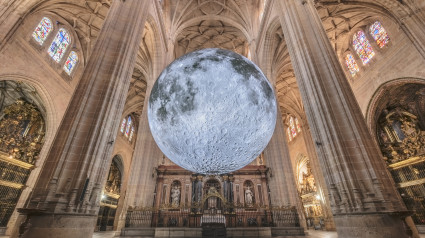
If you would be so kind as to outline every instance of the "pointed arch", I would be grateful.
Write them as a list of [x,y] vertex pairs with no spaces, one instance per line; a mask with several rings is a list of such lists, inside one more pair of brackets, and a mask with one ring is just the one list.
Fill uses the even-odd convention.
[[39,24],[38,25],[34,30],[32,35],[35,40],[41,45],[43,45],[44,42],[52,31],[53,29],[52,21],[47,17],[43,17]]
[[375,53],[366,37],[365,33],[361,30],[358,31],[358,32],[353,35],[353,40],[352,42],[353,46],[359,57],[362,61],[363,65],[365,65],[372,59],[375,54]]
[[383,27],[381,23],[378,21],[374,22],[369,28],[370,33],[377,44],[380,48],[383,48],[390,40],[390,39],[386,31]]
[[48,53],[52,58],[54,60],[58,63],[60,62],[67,49],[71,42],[70,35],[67,30],[63,29],[65,28],[60,28],[55,38],[51,44],[48,50]]

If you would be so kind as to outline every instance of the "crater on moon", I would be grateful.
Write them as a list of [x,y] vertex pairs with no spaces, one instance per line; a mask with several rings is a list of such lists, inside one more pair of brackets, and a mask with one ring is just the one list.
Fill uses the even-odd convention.
[[203,174],[224,174],[240,169],[254,160],[266,147],[274,131],[277,116],[276,101],[272,87],[260,69],[248,59],[240,55],[230,51],[219,49],[203,49],[185,55],[172,62],[161,74],[154,85],[149,99],[148,110],[148,118],[151,131],[156,143],[165,155],[176,164],[191,171]]

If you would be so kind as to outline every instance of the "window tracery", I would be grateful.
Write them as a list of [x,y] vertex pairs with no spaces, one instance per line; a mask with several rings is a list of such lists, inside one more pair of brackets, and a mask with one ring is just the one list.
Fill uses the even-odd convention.
[[70,37],[68,32],[63,28],[60,28],[56,36],[50,46],[48,50],[48,54],[52,57],[52,59],[59,63],[63,56],[66,50],[70,43]]
[[65,72],[69,75],[70,75],[78,61],[78,55],[73,51],[71,51],[65,63],[63,69],[64,67]]
[[121,134],[125,136],[128,140],[130,143],[133,140],[135,132],[136,132],[135,127],[134,120],[131,115],[129,115],[123,119],[121,123],[120,130]]
[[295,117],[290,116],[289,119],[289,124],[287,130],[288,141],[291,142],[297,135],[297,134],[301,132],[301,125],[299,123],[298,119]]
[[352,77],[353,77],[360,71],[359,67],[352,54],[350,53],[346,55],[345,60],[346,65]]
[[362,31],[358,31],[357,33],[353,35],[353,46],[361,60],[362,60],[363,65],[365,65],[372,59],[375,54],[375,53],[366,37],[365,33]]
[[376,42],[379,47],[382,48],[390,41],[390,39],[386,31],[383,27],[381,23],[378,21],[377,21],[371,25],[369,29],[371,34],[373,38]]
[[50,19],[44,16],[38,25],[33,32],[32,37],[41,45],[43,45],[44,42],[47,38],[50,33],[53,29],[52,23]]

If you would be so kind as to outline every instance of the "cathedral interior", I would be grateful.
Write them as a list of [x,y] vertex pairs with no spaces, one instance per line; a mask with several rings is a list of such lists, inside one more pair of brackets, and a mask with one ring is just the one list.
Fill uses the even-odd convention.
[[[425,1],[421,0],[33,0],[0,0],[0,236],[34,238],[54,237],[69,238],[92,237],[94,232],[111,231],[118,237],[268,237],[307,236],[310,230],[336,231],[339,237],[401,238],[421,237],[425,230]],[[235,172],[213,175],[195,173],[179,167],[163,154],[152,137],[147,116],[148,100],[156,79],[171,62],[187,53],[206,48],[218,48],[232,51],[248,58],[259,67],[272,85],[277,101],[278,116],[274,133],[267,147],[250,164]]]

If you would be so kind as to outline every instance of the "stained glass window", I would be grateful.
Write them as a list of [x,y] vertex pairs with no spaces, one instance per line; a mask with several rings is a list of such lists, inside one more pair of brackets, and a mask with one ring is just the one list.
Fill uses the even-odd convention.
[[295,118],[295,123],[297,130],[297,132],[301,132],[301,127],[297,118]]
[[132,125],[131,130],[129,138],[130,143],[131,142],[133,137],[134,133],[135,130],[133,126]]
[[384,47],[389,41],[390,39],[387,33],[378,20],[377,22],[376,22],[370,26],[370,32],[377,44],[380,48]]
[[297,134],[295,126],[293,117],[290,117],[290,125],[292,137],[293,137],[294,139]]
[[352,77],[353,75],[353,77],[359,72],[359,68],[355,60],[354,59],[353,55],[351,53],[346,55],[345,60],[346,65]]
[[53,29],[52,24],[50,19],[44,16],[38,25],[35,29],[32,35],[35,40],[41,45],[43,44],[49,34],[52,30]]
[[126,125],[126,118],[124,118],[122,122],[120,130],[122,134],[123,132],[124,134],[124,130]]
[[355,49],[358,55],[361,59],[363,64],[365,65],[372,59],[375,54],[369,42],[366,38],[366,36],[363,31],[358,31],[353,37],[353,46]]
[[72,50],[66,61],[64,67],[65,72],[69,75],[70,75],[73,69],[78,61],[78,55],[73,51]]
[[288,126],[287,131],[287,133],[289,142],[292,141],[292,136],[290,128]]
[[125,136],[128,137],[129,137],[130,130],[131,128],[132,120],[130,116],[129,115],[127,122],[127,124],[125,132]]
[[57,62],[60,62],[66,50],[66,49],[70,43],[70,38],[69,34],[65,29],[61,28],[58,32],[56,36],[48,50],[49,55]]

